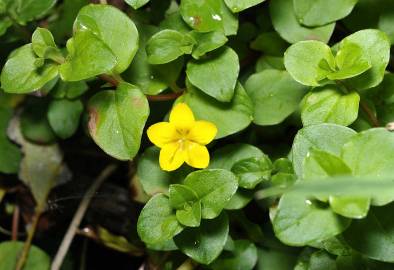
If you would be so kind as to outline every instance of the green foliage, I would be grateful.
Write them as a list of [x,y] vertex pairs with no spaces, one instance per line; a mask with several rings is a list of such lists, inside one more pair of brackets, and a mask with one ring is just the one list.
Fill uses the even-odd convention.
[[268,69],[254,74],[247,79],[245,86],[247,92],[251,98],[254,106],[254,117],[253,122],[259,125],[273,125],[281,123],[284,120],[298,108],[303,97],[307,90],[307,88],[293,80],[289,74],[285,71],[281,71],[272,69]]
[[[74,244],[83,254],[70,250],[61,269],[76,269],[76,262],[85,262],[88,269],[100,244],[127,255],[114,258],[102,256],[116,268],[126,265],[130,268],[239,270],[294,269],[393,269],[393,253],[394,149],[394,5],[392,0],[114,0],[99,1],[79,0],[0,0],[0,55],[1,59],[0,98],[0,220],[13,230],[13,239],[25,240],[25,250],[21,253],[23,242],[0,242],[0,270],[15,269],[17,263],[27,270],[59,269],[50,265],[54,255],[61,236],[78,202],[90,185],[95,189],[106,177],[108,182],[97,191],[88,206],[86,218],[74,228],[81,228],[81,237],[95,238],[97,245]],[[174,171],[163,171],[164,162],[184,164]],[[64,203],[60,215],[53,210],[52,201]],[[109,164],[117,166],[112,176],[106,175]],[[93,179],[104,169],[104,178]],[[23,226],[17,223],[19,216],[23,217]],[[49,237],[48,231],[56,230],[56,235]],[[101,263],[100,255],[93,259]]]
[[89,116],[89,121],[88,125],[90,134],[97,144],[106,152],[110,155],[122,160],[132,159],[137,153],[139,149],[143,128],[149,113],[149,107],[146,98],[140,90],[134,86],[126,83],[121,83],[116,90],[109,90],[100,92],[91,98],[88,106]]
[[[15,269],[17,259],[23,247],[23,242],[11,241],[5,241],[0,244],[0,258],[1,262],[0,269],[2,270]],[[50,257],[43,251],[39,247],[33,246],[30,251],[25,265],[25,269],[30,270],[44,270],[50,269]]]
[[[192,61],[188,63],[186,72],[188,80],[194,85],[210,96],[222,102],[228,102],[232,100],[234,93],[240,68],[237,53],[230,48],[224,46],[224,48],[213,53],[212,53],[208,59]],[[221,75],[226,73],[226,77]]]

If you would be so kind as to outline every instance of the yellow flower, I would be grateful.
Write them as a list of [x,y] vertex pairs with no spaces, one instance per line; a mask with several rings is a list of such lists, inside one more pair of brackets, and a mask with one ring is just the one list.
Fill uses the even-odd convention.
[[206,168],[209,163],[209,152],[205,146],[213,140],[217,133],[217,128],[213,123],[206,121],[196,121],[190,108],[184,103],[178,103],[172,110],[169,118],[169,122],[160,122],[155,124],[148,128],[147,134],[152,143],[161,148],[159,160],[160,166],[164,171],[172,171],[177,169],[185,162],[189,165],[196,168]]

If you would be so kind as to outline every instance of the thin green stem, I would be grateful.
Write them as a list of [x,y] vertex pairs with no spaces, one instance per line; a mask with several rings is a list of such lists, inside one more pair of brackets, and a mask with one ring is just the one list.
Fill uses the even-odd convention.
[[37,207],[31,223],[27,233],[27,238],[25,242],[21,253],[18,259],[15,270],[22,270],[26,262],[32,243],[37,227],[40,218],[43,212],[43,210],[41,207]]

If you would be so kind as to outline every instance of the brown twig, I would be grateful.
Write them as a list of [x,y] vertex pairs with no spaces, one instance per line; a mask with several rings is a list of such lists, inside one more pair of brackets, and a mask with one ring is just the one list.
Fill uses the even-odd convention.
[[51,268],[51,270],[59,270],[68,251],[80,224],[87,210],[91,200],[103,182],[116,170],[117,166],[113,164],[111,164],[104,169],[96,179],[90,187],[84,196],[73,218],[58,250],[54,258]]
[[15,205],[14,212],[13,211],[12,228],[12,241],[17,241],[18,238],[19,224],[20,210],[18,205]]

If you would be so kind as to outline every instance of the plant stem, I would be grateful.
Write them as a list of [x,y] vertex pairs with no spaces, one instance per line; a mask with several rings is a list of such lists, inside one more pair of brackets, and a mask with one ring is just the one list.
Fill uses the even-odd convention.
[[176,270],[193,270],[195,267],[196,266],[191,259],[188,259],[182,263]]
[[371,124],[375,127],[380,127],[380,124],[378,120],[373,112],[366,103],[362,100],[360,100],[360,105],[363,110],[366,114]]
[[32,221],[28,230],[28,234],[21,253],[18,259],[17,264],[15,269],[18,270],[22,270],[26,262],[34,236],[37,228],[38,222],[43,212],[43,208],[39,206],[38,206],[35,211]]
[[[146,95],[147,99],[150,101],[164,101],[173,100],[177,98],[183,94],[183,89],[181,89],[182,91],[168,94],[156,95]],[[103,74],[98,76],[100,79],[107,82],[113,86],[117,87],[118,86],[121,79],[107,74]]]
[[13,212],[12,229],[12,241],[17,241],[19,228],[19,219],[20,213],[19,206],[17,205],[15,205],[14,212]]
[[147,95],[147,99],[150,101],[164,101],[173,100],[177,98],[182,95],[182,92],[177,92],[179,93],[173,93],[158,95]]
[[99,78],[109,83],[113,86],[117,87],[119,84],[119,80],[118,80],[114,77],[106,74],[102,74],[98,76],[100,77]]
[[95,180],[88,190],[85,194],[73,218],[58,250],[54,258],[51,268],[51,270],[59,270],[67,253],[69,249],[73,239],[84,216],[87,210],[91,200],[103,182],[116,170],[117,166],[113,164],[106,167]]

